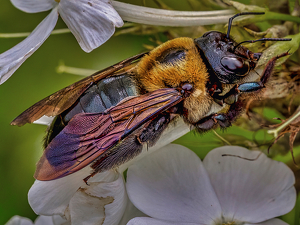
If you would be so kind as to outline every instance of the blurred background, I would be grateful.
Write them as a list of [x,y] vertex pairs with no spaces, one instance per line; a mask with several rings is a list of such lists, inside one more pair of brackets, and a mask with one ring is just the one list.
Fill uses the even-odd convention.
[[[10,122],[23,111],[41,99],[81,79],[81,76],[64,73],[57,73],[56,69],[61,62],[68,66],[97,70],[104,68],[129,57],[148,50],[169,39],[179,36],[199,37],[205,32],[212,29],[224,31],[224,25],[187,28],[172,28],[128,25],[116,31],[116,35],[103,45],[89,54],[84,52],[80,47],[72,34],[51,35],[45,42],[14,74],[10,79],[0,86],[0,101],[1,105],[0,118],[0,224],[3,224],[16,214],[34,220],[36,216],[28,204],[27,193],[34,181],[33,175],[35,170],[35,165],[42,153],[43,138],[47,127],[42,125],[28,124],[22,127],[10,126]],[[268,125],[277,124],[281,121],[271,119],[275,117],[285,119],[296,111],[299,104],[299,98],[296,90],[289,90],[289,92],[278,99],[265,101],[254,101],[249,108],[250,120],[244,115],[237,121],[236,125],[224,131],[219,130],[200,135],[191,132],[174,142],[187,146],[193,150],[202,158],[213,148],[227,144],[241,145],[251,149],[259,149],[266,151],[268,147],[274,140],[273,136],[268,134],[260,125]],[[9,0],[2,0],[0,10],[0,33],[8,33],[31,32],[50,12],[30,14],[25,13],[15,8]],[[179,1],[167,0],[141,0],[129,1],[124,2],[158,8],[168,8],[178,10],[207,10],[210,6],[202,6],[201,0],[183,0]],[[297,188],[299,192],[299,169],[294,165],[289,149],[288,135],[271,148],[269,156],[284,162],[292,168],[298,178]],[[244,0],[243,4],[258,4],[265,7],[269,7],[272,11],[290,14],[291,10],[290,5],[297,1],[279,0],[275,2],[264,0],[256,1]],[[297,85],[299,72],[299,51],[294,54],[289,63],[280,67],[277,72],[279,78],[282,70],[290,72],[287,76]],[[299,225],[300,203],[299,196],[296,208],[290,213],[281,218],[289,224]],[[24,38],[0,38],[0,53],[4,52],[20,42]],[[266,30],[276,24],[282,24],[282,21],[268,21],[253,25],[256,31]],[[300,163],[300,157],[299,136],[294,143],[294,154],[296,162]],[[233,33],[238,35],[236,39],[246,40],[247,35],[242,28],[234,28]],[[64,23],[60,18],[56,28],[66,28]]]

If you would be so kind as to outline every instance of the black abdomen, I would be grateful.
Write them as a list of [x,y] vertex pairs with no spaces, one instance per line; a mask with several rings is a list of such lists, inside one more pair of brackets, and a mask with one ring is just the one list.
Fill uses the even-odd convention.
[[117,105],[120,101],[130,96],[138,96],[138,90],[135,83],[133,79],[126,75],[120,75],[122,76],[111,77],[103,79],[97,83],[93,84],[90,88],[86,90],[78,100],[71,107],[55,118],[46,136],[44,145],[47,146],[50,142],[67,124],[71,120],[74,115],[81,113],[101,113],[113,106]]

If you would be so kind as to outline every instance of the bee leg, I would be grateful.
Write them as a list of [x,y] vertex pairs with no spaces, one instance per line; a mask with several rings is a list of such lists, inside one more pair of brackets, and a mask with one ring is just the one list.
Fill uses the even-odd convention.
[[260,90],[265,87],[266,82],[267,82],[271,75],[274,67],[275,65],[276,60],[282,57],[289,55],[289,54],[290,53],[286,52],[276,56],[269,60],[260,79],[260,81],[256,82],[248,82],[240,84],[236,84],[230,91],[223,96],[219,96],[219,94],[215,94],[213,97],[216,103],[220,104],[218,105],[223,105],[224,102],[230,105],[238,101],[238,98],[239,94],[244,93],[252,92]]
[[203,132],[215,128],[217,124],[218,125],[222,128],[226,128],[231,126],[232,122],[236,119],[243,109],[243,103],[241,100],[237,100],[236,102],[231,105],[227,113],[212,114],[204,118],[197,122],[198,123],[193,124],[199,132]]
[[162,133],[168,125],[172,117],[167,113],[162,113],[152,120],[146,123],[132,133],[122,141],[122,144],[117,145],[110,149],[93,163],[91,167],[95,170],[93,173],[84,179],[85,182],[91,177],[95,175],[98,172],[103,172],[115,168],[128,161],[132,159],[141,153],[143,149],[143,145],[146,144],[150,147],[154,145],[159,138]]
[[248,82],[237,85],[230,90],[225,96],[224,94],[224,98],[226,98],[230,97],[231,94],[237,95],[241,93],[245,93],[252,92],[260,90],[265,87],[266,82],[268,81],[271,75],[275,65],[276,60],[285,56],[289,55],[289,53],[287,52],[281,54],[276,56],[269,60],[266,66],[260,79],[260,81],[256,82]]
[[85,185],[91,186],[88,184],[88,180],[96,174],[99,172],[97,171],[95,171],[89,175],[82,180],[87,184]]

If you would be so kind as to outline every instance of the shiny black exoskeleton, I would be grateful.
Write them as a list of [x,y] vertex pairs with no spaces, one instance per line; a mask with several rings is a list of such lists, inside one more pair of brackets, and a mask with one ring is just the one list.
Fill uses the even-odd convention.
[[72,107],[71,107],[59,116],[56,117],[51,126],[47,134],[44,145],[47,146],[51,141],[68,123],[76,114],[83,113],[100,113],[112,107],[117,105],[120,101],[128,97],[138,95],[138,90],[135,84],[133,79],[129,76],[123,75],[112,77],[103,79],[86,90],[78,100],[78,101],[74,103]]
[[201,37],[194,40],[207,61],[207,66],[211,67],[218,79],[223,83],[227,84],[231,84],[235,83],[248,74],[250,70],[254,69],[256,65],[255,61],[256,62],[259,58],[261,54],[259,53],[253,53],[246,49],[240,45],[236,48],[235,48],[238,44],[231,39],[227,38],[226,34],[220,32],[213,31],[206,33]]

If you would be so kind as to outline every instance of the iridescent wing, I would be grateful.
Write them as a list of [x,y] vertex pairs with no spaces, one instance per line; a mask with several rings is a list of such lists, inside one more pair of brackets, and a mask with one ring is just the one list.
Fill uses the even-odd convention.
[[96,73],[77,82],[63,89],[58,91],[36,103],[21,114],[11,122],[11,125],[16,125],[21,126],[27,123],[31,123],[37,120],[43,116],[50,116],[54,117],[60,114],[74,104],[79,97],[93,84],[105,78],[123,70],[127,67],[131,68],[131,65],[137,60],[144,56],[147,53],[143,53],[138,55],[131,57],[116,64]]
[[141,96],[130,98],[109,109],[103,113],[76,114],[68,124],[50,143],[45,150],[42,157],[38,163],[35,178],[39,180],[51,180],[66,176],[79,170],[102,157],[105,157],[109,150],[118,144],[122,145],[122,140],[129,137],[132,133],[145,125],[150,123],[156,117],[178,103],[183,100],[182,95],[176,90],[172,88],[167,88],[154,91]]

